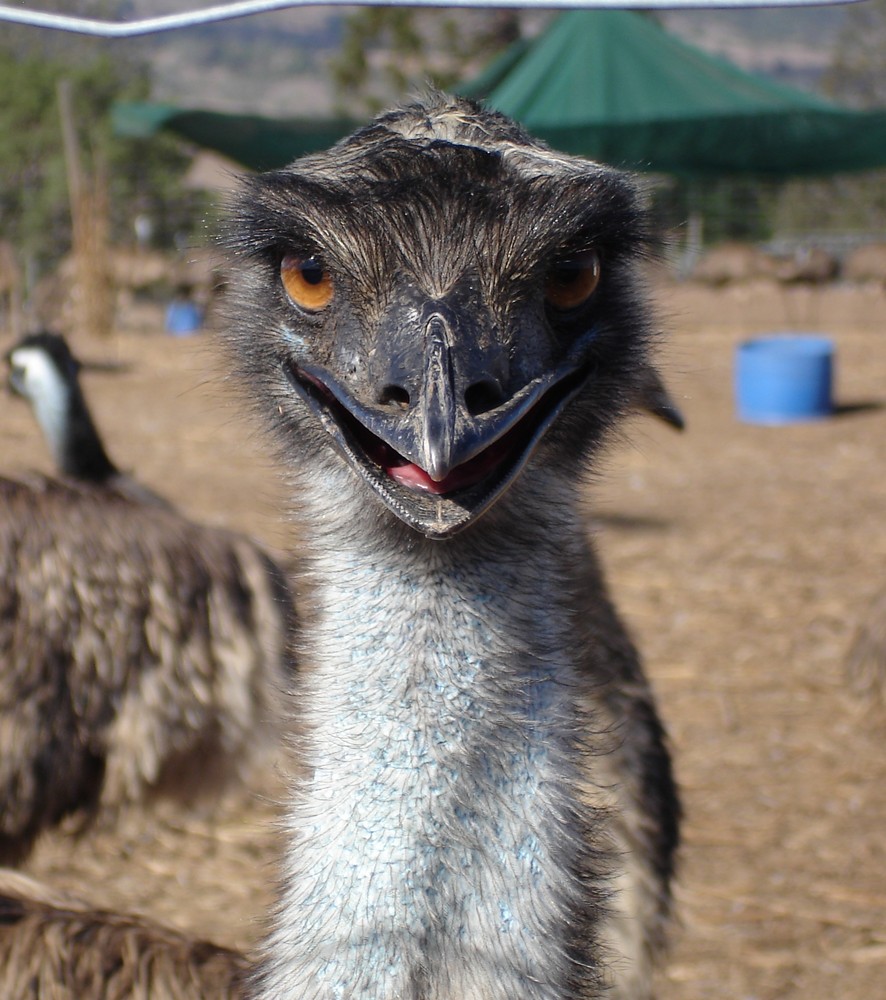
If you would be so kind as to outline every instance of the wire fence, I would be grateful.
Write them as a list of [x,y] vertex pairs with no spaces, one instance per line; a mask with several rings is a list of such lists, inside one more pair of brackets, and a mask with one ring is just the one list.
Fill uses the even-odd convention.
[[382,6],[472,8],[549,9],[592,8],[597,7],[683,9],[817,6],[835,3],[855,3],[863,0],[241,0],[198,9],[191,9],[172,14],[128,21],[114,21],[86,18],[5,5],[0,5],[0,21],[109,38],[131,37],[179,29],[296,7],[321,6]]

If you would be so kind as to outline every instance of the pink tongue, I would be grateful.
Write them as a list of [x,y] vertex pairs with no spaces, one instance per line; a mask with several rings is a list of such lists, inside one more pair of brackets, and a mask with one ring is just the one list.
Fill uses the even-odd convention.
[[408,489],[439,495],[450,493],[462,488],[469,487],[483,480],[510,452],[515,432],[511,431],[482,452],[451,470],[442,480],[436,481],[424,469],[410,462],[378,438],[367,433],[368,440],[364,441],[366,452],[392,479]]
[[439,495],[450,492],[464,485],[469,485],[472,480],[479,477],[468,475],[459,468],[454,470],[442,480],[438,481],[433,480],[426,471],[411,463],[395,466],[388,466],[384,469],[390,477],[402,485],[412,489]]
[[450,493],[456,490],[474,485],[486,477],[502,460],[509,452],[512,435],[506,435],[478,455],[451,470],[445,478],[437,482],[422,468],[405,460],[390,449],[386,450],[386,460],[381,464],[385,471],[395,481],[408,488],[437,495]]

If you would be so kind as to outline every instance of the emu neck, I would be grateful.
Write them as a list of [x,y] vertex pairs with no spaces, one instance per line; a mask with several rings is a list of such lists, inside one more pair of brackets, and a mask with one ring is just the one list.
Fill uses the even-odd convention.
[[34,403],[36,416],[46,438],[58,469],[63,473],[78,479],[101,483],[116,475],[118,471],[105,450],[79,385],[72,383],[65,385],[60,385],[56,391],[37,398]]
[[290,818],[293,840],[280,922],[269,946],[262,997],[311,997],[419,1000],[560,1000],[572,996],[578,967],[572,938],[592,907],[586,879],[587,860],[577,816],[578,712],[570,652],[569,561],[582,546],[578,536],[516,541],[504,523],[440,543],[394,533],[342,532],[348,543],[321,547],[314,561],[317,617],[307,638],[305,687],[300,693],[309,779],[296,792]]

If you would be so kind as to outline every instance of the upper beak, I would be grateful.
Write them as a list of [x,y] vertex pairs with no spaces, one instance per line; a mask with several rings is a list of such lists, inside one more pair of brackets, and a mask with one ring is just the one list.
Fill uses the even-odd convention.
[[[489,507],[516,477],[543,433],[585,381],[588,369],[569,359],[531,379],[507,398],[500,387],[505,380],[498,348],[483,347],[480,337],[466,336],[460,346],[446,317],[436,310],[422,327],[424,336],[402,337],[400,349],[395,341],[386,343],[384,365],[372,380],[371,398],[392,399],[397,402],[365,402],[324,366],[288,363],[289,378],[297,392],[310,404],[357,470],[399,516],[424,533],[438,538],[460,529]],[[385,386],[397,389],[394,393],[378,391]]]
[[476,429],[458,400],[450,348],[443,333],[442,324],[436,321],[430,324],[426,357],[418,400],[412,409],[411,418],[396,435],[398,442],[397,450],[406,457],[415,456],[415,464],[422,468],[435,483],[444,481],[453,468],[467,460],[479,441]]
[[362,403],[328,371],[318,366],[306,365],[301,369],[314,386],[322,386],[358,424],[390,449],[388,460],[393,467],[411,465],[425,473],[428,481],[423,488],[434,493],[447,493],[468,484],[470,468],[518,427],[546,394],[575,369],[571,364],[545,373],[530,382],[505,401],[484,412],[472,413],[468,396],[462,386],[489,383],[490,377],[483,352],[469,349],[460,353],[457,364],[439,325],[431,321],[425,354],[421,364],[421,376],[405,410]]
[[22,381],[22,377],[21,370],[13,365],[9,365],[6,382],[7,391],[19,395],[24,395]]

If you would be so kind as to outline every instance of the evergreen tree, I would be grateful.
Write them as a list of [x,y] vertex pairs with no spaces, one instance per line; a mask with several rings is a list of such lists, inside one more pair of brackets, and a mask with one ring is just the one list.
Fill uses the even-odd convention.
[[372,114],[389,104],[429,85],[446,89],[475,72],[520,35],[520,14],[511,10],[434,10],[399,7],[370,7],[359,10],[345,18],[342,44],[339,53],[329,61],[329,70],[335,91],[337,108],[343,115]]
[[58,97],[59,82],[69,80],[77,139],[85,173],[106,175],[112,240],[131,242],[134,216],[143,212],[152,216],[159,239],[169,238],[171,232],[192,224],[186,204],[194,199],[182,191],[180,180],[189,161],[177,141],[163,136],[140,141],[116,137],[111,126],[110,111],[114,101],[143,99],[148,93],[148,72],[124,48],[73,38],[67,47],[59,45],[55,33],[13,31],[0,42],[0,87],[5,98],[0,103],[0,217],[3,221],[2,238],[11,244],[20,263],[33,278],[50,268],[71,248],[70,208]]
[[837,40],[830,67],[823,81],[825,92],[844,103],[859,108],[868,108],[886,105],[886,0],[867,0],[863,3],[851,5],[846,11],[844,26]]

